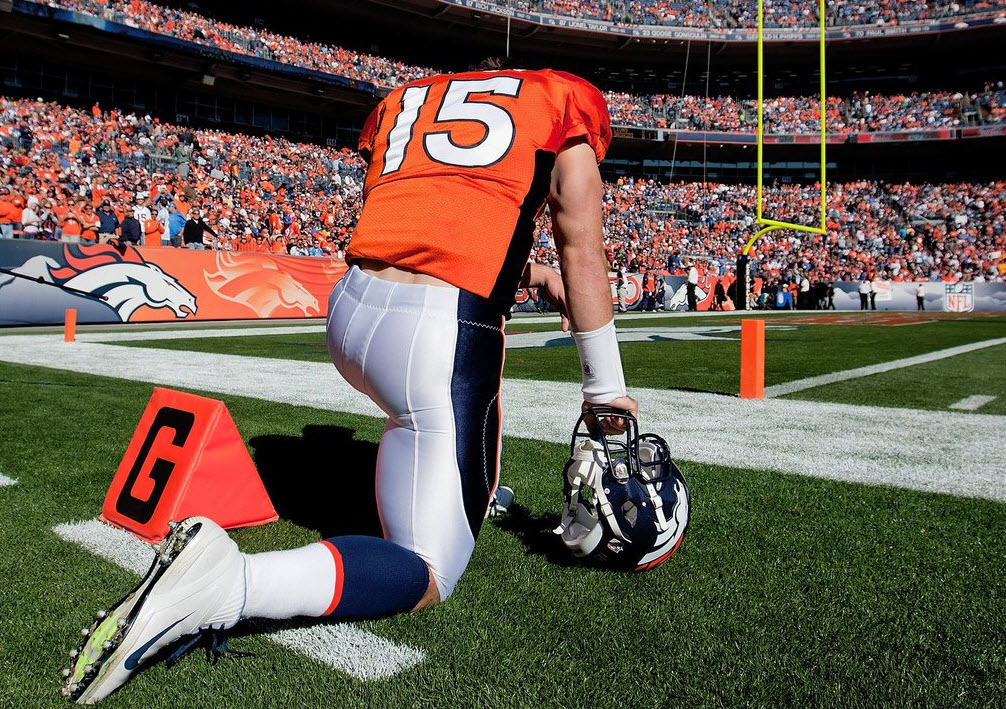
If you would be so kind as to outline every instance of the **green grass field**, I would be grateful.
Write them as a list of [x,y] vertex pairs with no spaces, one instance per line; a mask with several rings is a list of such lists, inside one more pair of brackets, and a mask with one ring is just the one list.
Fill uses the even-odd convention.
[[[485,524],[471,564],[449,603],[419,614],[359,624],[369,632],[425,651],[425,661],[388,680],[359,681],[252,634],[230,642],[256,656],[207,664],[197,652],[171,670],[155,665],[102,704],[113,707],[490,706],[562,707],[1001,706],[1006,696],[1006,572],[1002,552],[1006,505],[998,502],[682,461],[693,498],[693,518],[681,552],[653,573],[630,575],[587,569],[571,563],[552,534],[561,504],[558,475],[569,452],[563,445],[522,438],[504,438],[503,477],[517,492],[519,505],[509,516]],[[0,362],[0,473],[18,481],[0,491],[0,596],[7,606],[0,619],[0,707],[59,707],[59,668],[94,611],[115,601],[135,580],[126,571],[55,536],[54,524],[95,518],[113,473],[152,390],[152,384]],[[345,491],[366,489],[382,427],[379,419],[212,393],[225,401],[276,503],[281,522],[232,533],[244,552],[292,546],[341,530],[347,515],[374,520],[373,501]],[[1006,318],[992,317],[893,327],[872,324],[800,325],[768,332],[767,385],[1006,336]],[[976,413],[1006,415],[1005,347],[998,347],[795,393],[789,398],[938,411],[973,393],[998,397]],[[642,342],[623,345],[629,386],[736,393],[739,344],[729,340]],[[326,361],[322,335],[267,335],[120,343],[182,352],[201,351],[306,361]],[[573,348],[508,350],[506,377],[540,380],[578,380]],[[701,326],[735,319],[674,318],[620,322],[621,327]],[[988,440],[989,448],[1002,447],[1001,435]],[[510,330],[538,329],[513,321]]]
[[[871,313],[865,314],[863,324],[808,325],[790,324],[786,318],[767,319],[765,382],[767,386],[821,374],[871,365],[980,341],[1006,337],[1006,316],[948,320],[896,327],[870,324]],[[794,398],[925,409],[943,409],[969,394],[987,393],[998,398],[982,409],[982,413],[1006,414],[1006,366],[1006,345],[916,367],[790,395]],[[729,343],[721,340],[624,343],[621,347],[627,386],[633,387],[687,389],[736,395],[739,389],[739,333],[728,333]],[[323,332],[214,338],[131,341],[123,345],[318,362],[329,362]],[[513,349],[507,351],[505,375],[510,378],[579,382],[580,373],[571,338],[568,347]],[[675,315],[664,318],[621,318],[618,326],[624,329],[737,324],[738,317],[699,318]],[[555,325],[523,323],[516,318],[507,329],[519,332],[555,329]]]

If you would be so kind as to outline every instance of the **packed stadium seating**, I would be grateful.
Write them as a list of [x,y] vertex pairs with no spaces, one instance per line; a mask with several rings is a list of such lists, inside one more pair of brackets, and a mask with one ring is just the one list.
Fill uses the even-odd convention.
[[[232,52],[264,58],[391,87],[434,73],[433,69],[317,43],[311,43],[267,31],[212,21],[203,16],[138,0],[53,0],[52,6],[88,13],[154,32]],[[1006,96],[1001,83],[982,92],[950,91],[881,96],[866,92],[828,99],[828,130],[864,132],[927,129],[950,126],[1000,123],[1006,120]],[[753,133],[756,115],[756,102],[724,96],[707,97],[660,94],[646,95],[610,92],[606,94],[614,124],[642,127]],[[814,97],[774,97],[765,104],[766,131],[770,133],[801,133],[818,131],[818,99]],[[803,5],[795,3],[781,10],[778,2],[769,9],[799,16]],[[966,4],[955,7],[961,10],[987,9],[988,3]],[[744,10],[750,3],[716,3],[716,8],[733,7]],[[865,8],[852,12],[852,3],[837,3],[857,18]],[[952,6],[926,7],[926,12],[948,11]],[[900,13],[905,6],[925,7],[917,3],[894,3]]]
[[[218,249],[267,250],[306,255],[340,255],[348,242],[359,210],[365,163],[357,153],[269,138],[171,126],[145,116],[93,109],[91,113],[41,101],[0,99],[0,165],[13,194],[0,200],[15,206],[12,221],[19,222],[25,206],[40,217],[39,238],[54,237],[69,209],[94,222],[93,208],[107,197],[119,212],[147,205],[155,213],[162,197],[187,210],[194,205],[206,211],[208,222],[222,235]],[[765,237],[756,250],[766,272],[784,277],[800,273],[831,279],[877,276],[898,280],[951,278],[1001,280],[1006,276],[1006,182],[942,185],[883,184],[865,181],[829,186],[828,233],[825,238],[782,231]],[[683,256],[702,257],[712,269],[728,269],[743,242],[754,232],[754,190],[750,187],[695,182],[664,184],[649,180],[624,179],[605,185],[604,211],[608,256],[613,266],[676,270]],[[815,222],[819,191],[813,186],[778,185],[766,190],[765,213],[803,223]],[[538,221],[534,260],[554,264],[557,258],[546,217]]]
[[[828,97],[827,124],[829,132],[861,132],[917,130],[980,124],[984,125],[1002,123],[1006,118],[1006,94],[1001,83],[985,87],[984,91],[971,93],[953,92],[927,92],[887,96],[864,92],[853,93],[846,98]],[[704,97],[660,94],[643,97],[625,93],[605,92],[614,125],[708,131],[754,132],[756,123],[757,102],[753,100],[742,101],[728,96]],[[768,133],[810,133],[819,130],[819,106],[817,97],[776,97],[766,100],[764,108],[765,127]]]

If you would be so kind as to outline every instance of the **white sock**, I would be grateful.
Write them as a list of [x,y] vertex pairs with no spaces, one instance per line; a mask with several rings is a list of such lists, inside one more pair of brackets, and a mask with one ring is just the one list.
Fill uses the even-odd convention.
[[248,555],[243,555],[245,560],[245,584],[243,618],[260,618],[283,619],[299,616],[322,616],[332,603],[335,591],[336,577],[335,561],[331,551],[322,543],[314,543],[301,548]]
[[215,614],[201,627],[206,628],[211,627],[215,629],[229,629],[238,623],[242,617],[242,610],[245,604],[246,594],[245,570],[241,570],[236,576],[234,585],[228,597]]

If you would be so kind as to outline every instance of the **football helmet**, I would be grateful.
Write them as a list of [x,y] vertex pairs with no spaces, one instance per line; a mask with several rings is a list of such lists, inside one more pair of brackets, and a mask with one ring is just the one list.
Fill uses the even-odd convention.
[[[596,406],[588,408],[580,417],[571,438],[570,457],[563,472],[564,502],[561,521],[555,532],[576,557],[585,557],[601,566],[636,571],[649,570],[664,562],[679,549],[689,520],[690,498],[684,476],[671,459],[668,446],[664,439],[652,433],[639,434],[636,417],[620,409]],[[605,435],[605,423],[621,425],[625,432],[615,435]]]

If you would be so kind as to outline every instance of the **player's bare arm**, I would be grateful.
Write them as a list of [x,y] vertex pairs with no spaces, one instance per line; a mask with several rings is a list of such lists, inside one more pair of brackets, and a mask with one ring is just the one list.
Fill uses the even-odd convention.
[[584,407],[593,404],[605,404],[628,411],[635,416],[638,412],[638,402],[626,395],[620,357],[615,338],[607,260],[603,251],[601,203],[603,187],[594,151],[585,141],[565,147],[557,156],[551,177],[549,203],[561,266],[566,311],[574,333],[584,370]]

